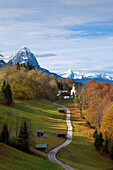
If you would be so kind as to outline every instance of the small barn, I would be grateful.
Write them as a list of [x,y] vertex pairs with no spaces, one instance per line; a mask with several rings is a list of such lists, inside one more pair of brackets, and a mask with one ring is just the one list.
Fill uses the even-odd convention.
[[39,137],[43,137],[45,131],[41,130],[38,130],[37,133],[38,138]]
[[46,153],[47,149],[48,144],[36,144],[35,149],[41,151],[45,151]]
[[66,133],[64,132],[57,132],[57,137],[60,137],[65,138]]
[[58,108],[57,110],[61,113],[66,113],[66,109],[64,108]]

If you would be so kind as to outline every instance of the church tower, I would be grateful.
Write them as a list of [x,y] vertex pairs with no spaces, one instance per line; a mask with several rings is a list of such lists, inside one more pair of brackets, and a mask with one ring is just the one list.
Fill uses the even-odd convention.
[[74,83],[71,91],[71,96],[75,95],[74,96],[77,94],[76,93],[75,85]]

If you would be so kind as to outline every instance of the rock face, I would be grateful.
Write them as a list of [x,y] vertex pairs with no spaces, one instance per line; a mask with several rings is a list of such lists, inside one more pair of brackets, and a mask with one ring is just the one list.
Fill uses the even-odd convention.
[[19,64],[25,64],[23,63],[27,64],[27,62],[28,62],[33,65],[34,65],[35,69],[41,70],[42,71],[46,73],[51,75],[52,73],[56,78],[60,77],[60,76],[54,73],[49,72],[48,70],[41,67],[40,66],[36,58],[32,52],[26,47],[24,47],[13,56],[11,56],[11,58],[8,63],[9,64],[11,64],[16,65],[18,61]]
[[33,65],[35,65],[33,66],[37,69],[40,69],[40,67],[33,53],[26,47],[23,48],[14,55],[12,59],[9,60],[8,64],[12,64],[16,65],[17,61],[19,64],[23,64],[23,63],[27,64],[27,62],[28,62]]
[[78,71],[74,72],[70,69],[68,71],[64,71],[66,72],[60,74],[61,77],[66,78],[70,80],[71,79],[73,79],[77,82],[87,82],[88,80],[92,80],[93,79],[97,81],[98,82],[104,82],[113,83],[113,78],[108,75],[109,74],[103,73],[86,73],[88,74],[79,73]]

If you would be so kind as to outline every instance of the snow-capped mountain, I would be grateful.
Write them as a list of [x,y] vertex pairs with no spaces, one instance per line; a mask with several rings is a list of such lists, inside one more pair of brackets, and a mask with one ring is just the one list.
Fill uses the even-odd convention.
[[34,65],[36,69],[39,69],[40,67],[34,55],[27,47],[24,47],[13,56],[10,57],[13,58],[9,60],[8,64],[14,64],[15,65],[18,61],[18,63],[23,64],[23,63],[27,64],[27,62],[28,62],[33,65]]
[[61,77],[55,73],[52,73],[48,71],[48,70],[41,67],[40,66],[35,56],[27,47],[23,47],[22,49],[17,52],[17,53],[12,56],[8,57],[11,58],[8,63],[9,64],[11,64],[16,65],[18,61],[19,64],[25,64],[23,63],[27,64],[27,62],[28,62],[33,65],[34,65],[35,69],[37,69],[49,74],[53,74],[56,78]]
[[98,82],[106,82],[113,83],[113,78],[111,77],[106,73],[86,73],[88,74],[79,73],[78,71],[74,72],[70,69],[68,71],[64,71],[66,72],[60,74],[61,77],[69,79],[73,79],[78,82],[87,82],[89,80],[94,79]]

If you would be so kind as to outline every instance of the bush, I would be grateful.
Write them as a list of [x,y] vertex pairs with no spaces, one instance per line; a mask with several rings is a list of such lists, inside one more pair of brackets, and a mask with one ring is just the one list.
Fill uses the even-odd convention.
[[91,125],[89,121],[86,121],[86,123],[89,127]]
[[84,110],[83,112],[82,110],[81,116],[84,120],[86,115],[86,110]]
[[110,148],[110,156],[113,160],[113,142]]

